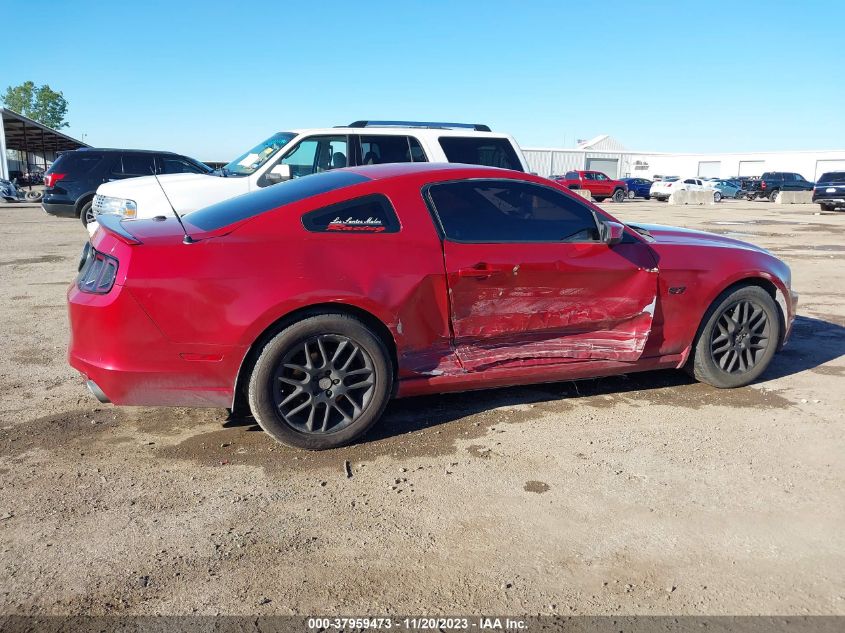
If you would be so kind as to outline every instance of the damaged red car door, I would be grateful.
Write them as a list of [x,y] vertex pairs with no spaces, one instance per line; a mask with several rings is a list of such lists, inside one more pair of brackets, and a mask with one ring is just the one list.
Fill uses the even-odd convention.
[[628,235],[623,243],[611,245],[603,241],[601,228],[589,205],[551,187],[504,179],[458,181],[431,185],[427,192],[442,232],[455,351],[466,370],[482,370],[493,366],[545,364],[583,360],[636,361],[642,353],[652,326],[658,285],[655,259],[648,245]]

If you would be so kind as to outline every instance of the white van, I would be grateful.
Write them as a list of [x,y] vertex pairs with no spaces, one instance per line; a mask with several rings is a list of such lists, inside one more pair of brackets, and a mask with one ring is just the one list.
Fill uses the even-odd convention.
[[[141,177],[105,183],[98,188],[93,205],[95,214],[117,214],[129,219],[173,215],[173,207],[181,216],[223,200],[297,177],[349,166],[404,162],[444,162],[478,164],[528,172],[527,164],[519,147],[511,136],[491,132],[487,125],[428,122],[379,121],[357,121],[345,127],[298,130],[277,133],[222,167],[208,174],[170,174]],[[97,222],[89,222],[88,227],[91,234],[97,229]]]

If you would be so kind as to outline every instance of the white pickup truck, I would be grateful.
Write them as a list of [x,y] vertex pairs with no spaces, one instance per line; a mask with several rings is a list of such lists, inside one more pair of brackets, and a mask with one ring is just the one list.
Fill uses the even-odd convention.
[[[172,208],[183,215],[223,200],[297,177],[349,166],[404,162],[454,162],[492,166],[527,172],[527,164],[519,147],[511,136],[492,132],[486,125],[424,122],[382,121],[358,121],[344,127],[297,130],[277,133],[211,174],[173,174],[141,177],[105,183],[97,189],[93,205],[94,214],[118,214],[129,220],[173,215]],[[88,229],[92,235],[97,227],[97,222],[89,222]]]

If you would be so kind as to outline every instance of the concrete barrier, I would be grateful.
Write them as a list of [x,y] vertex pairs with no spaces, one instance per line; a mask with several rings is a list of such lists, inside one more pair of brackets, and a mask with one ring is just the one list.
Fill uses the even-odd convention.
[[669,204],[679,205],[696,204],[694,205],[714,204],[714,190],[695,191],[679,190],[671,194],[668,201]]
[[780,191],[776,200],[776,204],[812,204],[812,199],[813,191]]
[[585,189],[570,189],[572,192],[577,194],[588,200],[590,200],[592,196],[590,191]]

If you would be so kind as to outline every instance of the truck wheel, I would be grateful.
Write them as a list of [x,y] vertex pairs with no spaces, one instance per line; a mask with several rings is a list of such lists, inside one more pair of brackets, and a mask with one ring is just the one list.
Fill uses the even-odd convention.
[[777,202],[778,197],[780,193],[779,189],[774,189],[769,195],[769,201],[773,203]]
[[623,202],[626,196],[625,192],[621,189],[616,189],[612,196],[612,200],[617,203]]
[[732,388],[748,385],[763,373],[772,359],[779,344],[781,324],[777,306],[767,291],[757,286],[742,286],[722,293],[713,303],[704,316],[703,324],[693,346],[693,356],[687,367],[696,379],[718,388]]
[[367,431],[381,416],[392,392],[393,370],[390,356],[383,342],[358,319],[346,314],[328,313],[305,318],[278,332],[263,348],[249,379],[248,395],[250,408],[261,428],[277,440],[292,447],[316,450],[330,449],[349,443]]
[[96,215],[93,210],[92,205],[93,201],[89,201],[80,209],[80,218],[84,226],[88,227],[86,226],[91,222],[96,221]]
[[820,203],[820,209],[823,211],[833,211],[835,210],[835,206],[830,204]]
[[606,199],[605,197],[601,197],[593,196],[594,200],[599,203],[604,201]]

